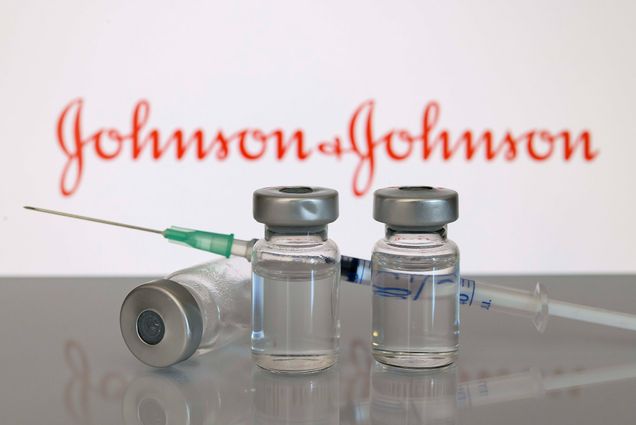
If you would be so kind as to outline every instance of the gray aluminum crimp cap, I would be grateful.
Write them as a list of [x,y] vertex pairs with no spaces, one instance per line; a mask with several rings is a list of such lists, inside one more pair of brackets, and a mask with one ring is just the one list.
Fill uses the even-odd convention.
[[148,365],[156,367],[166,367],[187,359],[192,356],[199,347],[203,331],[202,316],[197,302],[188,290],[181,285],[173,281],[165,279],[160,279],[137,287],[130,292],[123,303],[120,313],[120,327],[123,338],[128,348],[139,360]]
[[438,230],[448,223],[456,221],[458,217],[458,193],[449,189],[426,186],[403,186],[401,187],[390,187],[376,190],[374,194],[374,219],[396,229],[429,230]]
[[324,226],[336,220],[339,214],[338,203],[338,192],[332,189],[317,187],[293,186],[263,188],[255,191],[253,195],[253,215],[256,221],[271,227],[317,227]]

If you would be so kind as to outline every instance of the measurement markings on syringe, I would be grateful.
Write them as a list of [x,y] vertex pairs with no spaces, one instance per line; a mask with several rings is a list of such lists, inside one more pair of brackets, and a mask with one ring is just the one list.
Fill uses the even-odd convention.
[[[443,275],[431,275],[421,276],[422,278],[418,283],[416,275],[410,275],[408,281],[404,287],[388,285],[383,285],[373,284],[373,290],[375,295],[385,297],[417,300],[421,298],[422,293],[427,283],[432,284],[431,279],[438,285],[451,284],[455,282],[455,275],[451,274]],[[461,278],[459,300],[460,304],[465,305],[472,306],[475,296],[477,284],[474,280],[470,279]],[[399,281],[404,276],[398,273],[385,271],[378,271],[378,280],[389,279]],[[492,300],[484,300],[479,303],[480,308],[489,311],[492,305]]]
[[460,304],[467,304],[471,307],[473,302],[476,286],[474,280],[466,279],[461,279],[460,286],[469,290],[470,294],[462,292],[460,294]]
[[[410,275],[408,281],[408,286],[411,287],[417,286],[414,290],[404,287],[388,286],[381,286],[377,284],[373,285],[374,294],[379,296],[388,297],[392,297],[404,299],[408,299],[413,295],[412,300],[415,301],[421,298],[422,292],[429,280],[433,280],[432,284],[434,283],[438,285],[451,284],[455,283],[456,279],[456,276],[452,274],[448,274],[444,275],[430,275],[422,276],[422,278],[418,285],[416,278],[421,276],[413,275]],[[395,280],[399,280],[405,275],[397,273],[385,271],[378,271],[377,276],[380,281],[385,276],[389,276]]]
[[[460,293],[459,298],[460,304],[465,305],[472,306],[474,300],[476,289],[476,282],[470,279],[460,278]],[[493,300],[488,300],[486,301],[482,301],[479,305],[481,309],[489,310],[491,306]]]

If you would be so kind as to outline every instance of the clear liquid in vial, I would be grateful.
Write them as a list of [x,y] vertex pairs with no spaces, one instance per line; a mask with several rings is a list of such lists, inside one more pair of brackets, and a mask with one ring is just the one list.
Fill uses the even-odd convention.
[[456,256],[441,256],[425,259],[415,257],[411,258],[375,252],[372,271],[373,295],[372,348],[375,359],[382,363],[407,368],[425,368],[440,367],[454,362],[458,347],[459,325],[458,285],[459,279],[459,269]]
[[340,264],[312,264],[297,262],[262,261],[254,265],[253,280],[253,316],[252,351],[254,359],[259,366],[269,370],[283,372],[313,372],[327,368],[334,364],[337,356],[339,332],[338,311],[338,289],[340,270]]

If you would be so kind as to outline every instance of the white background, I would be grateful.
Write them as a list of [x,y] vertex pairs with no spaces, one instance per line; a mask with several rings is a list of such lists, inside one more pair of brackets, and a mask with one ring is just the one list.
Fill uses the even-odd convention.
[[2,0],[0,12],[0,275],[41,275],[161,274],[211,258],[207,254],[169,244],[156,236],[27,212],[20,207],[29,204],[157,227],[177,225],[235,233],[244,239],[262,235],[262,228],[251,217],[251,192],[260,186],[285,184],[324,185],[341,191],[341,217],[329,230],[343,253],[368,257],[375,241],[383,235],[383,226],[371,219],[372,195],[356,198],[350,190],[355,158],[335,159],[317,156],[305,162],[265,160],[249,163],[234,154],[225,162],[142,158],[135,162],[125,155],[109,163],[89,155],[77,194],[63,198],[58,187],[65,159],[56,142],[55,125],[61,110],[74,98],[83,97],[86,131],[108,125],[126,130],[134,104],[143,97],[152,103],[150,125],[164,130],[203,128],[210,134],[221,128],[231,131],[247,127],[305,129],[309,144],[346,132],[351,112],[366,99],[375,99],[377,128],[405,127],[417,132],[423,106],[432,99],[441,102],[441,125],[456,134],[466,129],[522,132],[532,128],[590,130],[599,156],[592,164],[577,158],[567,164],[560,156],[541,164],[522,159],[512,162],[455,159],[451,162],[415,157],[404,163],[380,158],[373,188],[399,184],[440,185],[460,192],[460,221],[449,226],[449,236],[461,246],[464,273],[575,273],[636,272],[632,243],[636,236],[634,187],[636,70],[636,8],[632,2],[548,1],[523,2],[323,1],[217,2],[203,1],[46,1]]

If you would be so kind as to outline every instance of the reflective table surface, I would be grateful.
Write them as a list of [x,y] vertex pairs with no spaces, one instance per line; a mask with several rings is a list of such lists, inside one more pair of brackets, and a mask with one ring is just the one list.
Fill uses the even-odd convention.
[[[0,424],[155,424],[519,424],[636,424],[636,333],[552,317],[544,334],[539,334],[528,319],[462,306],[460,359],[455,366],[420,372],[381,367],[370,356],[370,289],[349,284],[341,285],[341,354],[337,366],[317,374],[293,376],[271,374],[252,365],[248,345],[248,336],[224,348],[161,371],[141,364],[128,352],[120,336],[118,318],[121,302],[132,288],[150,279],[136,278],[3,278],[0,302]],[[636,276],[521,277],[480,278],[484,281],[530,289],[540,280],[553,298],[628,312],[636,312]]]

